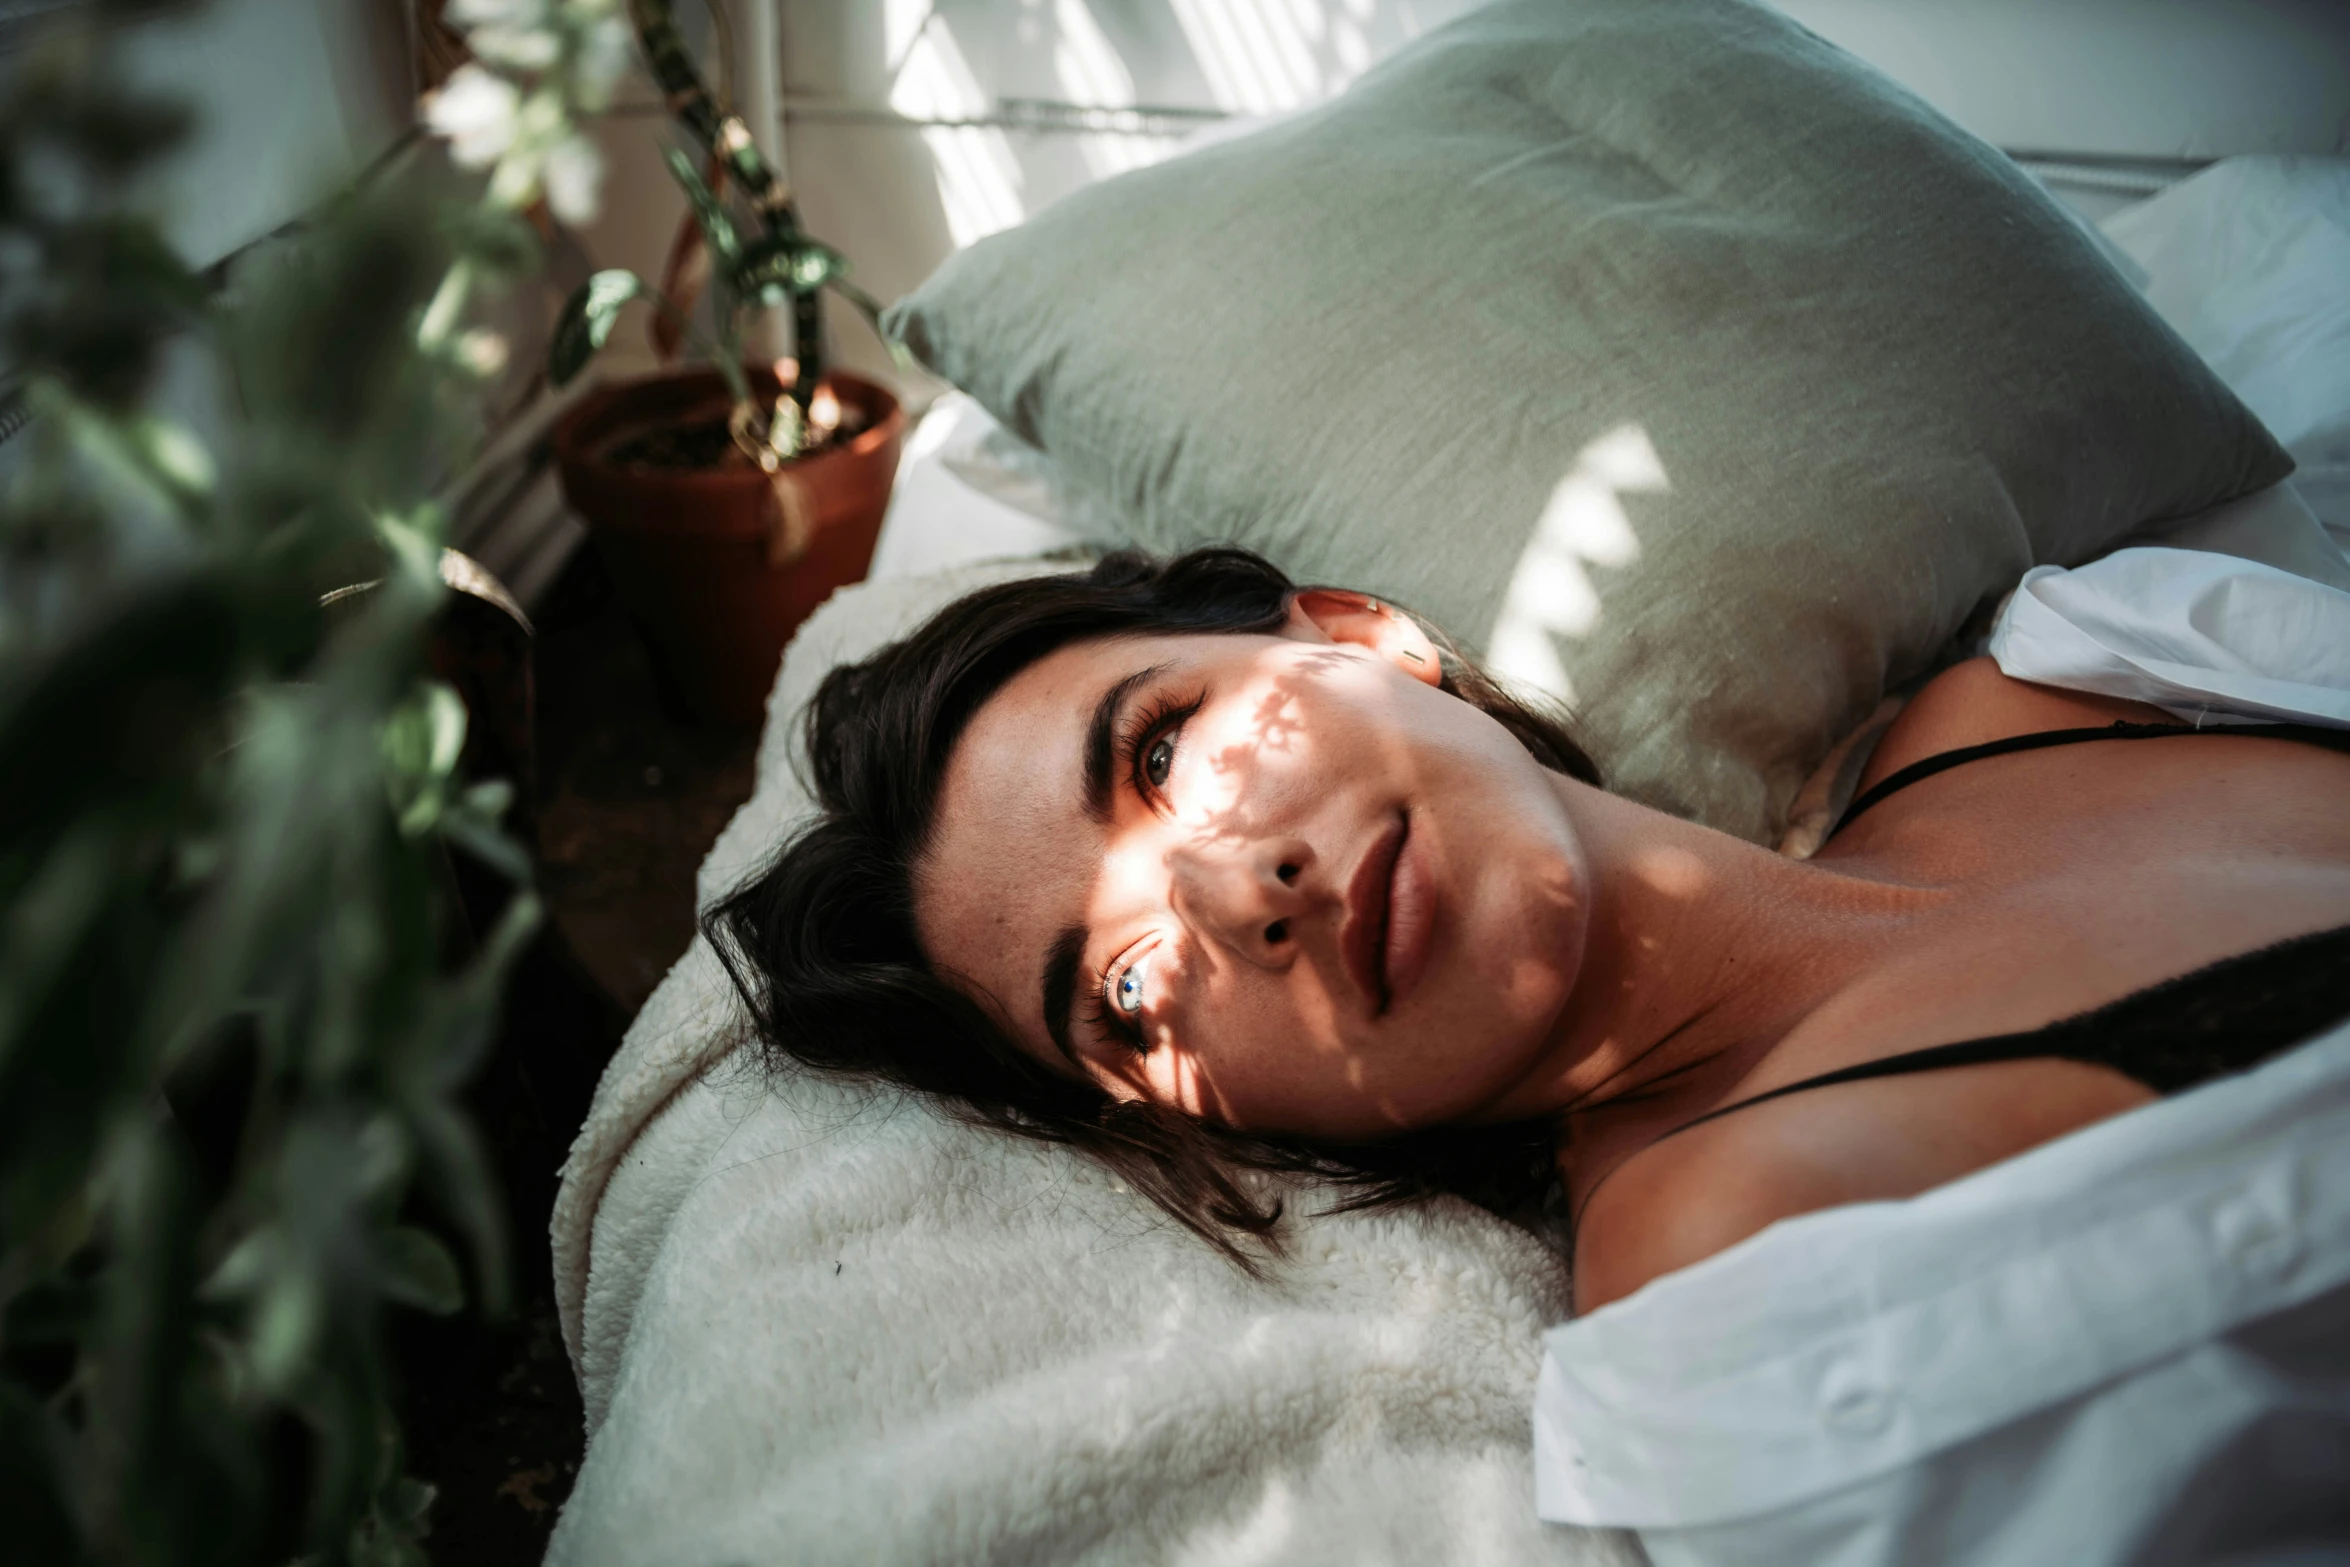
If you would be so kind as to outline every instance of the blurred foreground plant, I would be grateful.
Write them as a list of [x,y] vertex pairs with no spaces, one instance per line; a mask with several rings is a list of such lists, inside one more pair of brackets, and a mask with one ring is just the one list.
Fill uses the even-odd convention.
[[[0,331],[32,422],[12,445],[0,523],[0,1554],[12,1562],[418,1561],[429,1489],[406,1476],[391,1404],[384,1321],[393,1306],[455,1311],[466,1291],[496,1311],[507,1295],[498,1199],[458,1094],[493,1034],[502,973],[538,917],[526,856],[500,829],[508,786],[457,781],[465,710],[425,667],[444,525],[426,483],[465,454],[480,384],[503,354],[467,308],[536,268],[538,247],[516,210],[562,179],[594,189],[569,126],[625,62],[625,33],[597,0],[458,0],[453,12],[524,118],[478,202],[355,193],[219,287],[187,270],[134,204],[135,180],[190,129],[179,109],[124,85],[106,45],[130,4],[84,10],[17,59],[0,108]],[[466,933],[447,891],[452,851],[489,864],[517,884],[492,930]],[[154,411],[166,353],[178,379],[216,384],[221,428],[211,443]],[[366,582],[330,609],[326,590]]]

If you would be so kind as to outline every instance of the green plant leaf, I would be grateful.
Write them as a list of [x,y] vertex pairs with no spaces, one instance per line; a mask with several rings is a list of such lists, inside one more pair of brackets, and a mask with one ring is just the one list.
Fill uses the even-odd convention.
[[236,1242],[200,1286],[200,1298],[214,1300],[258,1295],[281,1264],[284,1254],[283,1236],[272,1226],[249,1232]]
[[503,1315],[510,1305],[504,1224],[486,1152],[470,1121],[449,1100],[427,1095],[414,1098],[408,1106],[410,1121],[422,1158],[419,1172],[438,1203],[456,1222],[468,1241],[481,1291],[481,1310],[492,1318]]
[[624,269],[610,269],[594,273],[567,301],[554,327],[548,362],[548,381],[557,388],[568,384],[609,339],[624,306],[636,298],[651,296],[652,290],[638,275]]
[[811,292],[826,285],[845,282],[851,267],[843,255],[818,241],[804,240],[794,263],[793,283],[800,292]]
[[250,1329],[251,1368],[262,1386],[276,1392],[290,1391],[306,1368],[326,1315],[326,1301],[315,1277],[297,1266],[283,1264],[265,1284]]
[[402,1477],[391,1484],[378,1499],[377,1510],[387,1522],[402,1527],[414,1527],[424,1522],[437,1495],[437,1487],[411,1477]]
[[500,818],[511,798],[511,786],[503,780],[490,780],[475,785],[447,804],[438,817],[437,827],[442,836],[518,884],[530,881],[531,865],[527,851],[500,826]]
[[[526,854],[498,825],[512,790],[459,779],[463,709],[425,680],[449,519],[430,497],[504,416],[484,379],[486,333],[532,299],[505,286],[538,270],[541,245],[521,216],[444,181],[369,177],[214,270],[191,271],[152,220],[157,154],[191,123],[126,89],[110,24],[76,30],[73,48],[31,50],[0,101],[0,330],[30,418],[0,494],[0,1102],[0,1559],[221,1566],[267,1559],[425,1567],[429,1488],[403,1477],[388,1304],[444,1311],[506,1298],[505,1209],[462,1083],[495,1042],[505,976],[536,915]],[[469,963],[458,956],[449,850],[468,843],[525,885]],[[646,286],[630,273],[603,273],[576,297],[550,363],[574,377]],[[534,85],[532,137],[573,135],[569,86]],[[393,1227],[420,1198],[440,1235]],[[155,10],[157,0],[101,0],[109,18]]]
[[882,318],[885,308],[880,301],[860,287],[837,278],[830,281],[831,289],[860,312],[901,369],[912,370],[920,368],[911,351],[885,328]]
[[463,1305],[463,1292],[456,1261],[436,1237],[414,1226],[397,1226],[377,1238],[377,1252],[384,1292],[388,1297],[435,1315],[451,1315]]
[[795,230],[767,237],[745,251],[731,278],[737,293],[769,306],[828,287],[846,290],[850,266],[846,258],[834,249]]
[[738,231],[717,195],[711,191],[691,162],[684,154],[673,148],[665,151],[665,160],[674,178],[686,195],[710,252],[720,271],[731,275],[740,265],[742,247]]
[[461,699],[446,684],[427,683],[385,723],[383,734],[386,781],[402,832],[412,836],[430,829],[442,814],[467,730],[467,715]]

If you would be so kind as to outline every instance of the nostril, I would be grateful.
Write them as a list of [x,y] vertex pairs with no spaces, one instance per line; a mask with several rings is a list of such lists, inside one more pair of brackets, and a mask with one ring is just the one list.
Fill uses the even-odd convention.
[[1300,869],[1296,864],[1284,863],[1277,868],[1278,879],[1284,884],[1292,884],[1296,881]]
[[1286,920],[1270,923],[1264,930],[1265,938],[1269,944],[1277,945],[1286,940],[1287,934]]

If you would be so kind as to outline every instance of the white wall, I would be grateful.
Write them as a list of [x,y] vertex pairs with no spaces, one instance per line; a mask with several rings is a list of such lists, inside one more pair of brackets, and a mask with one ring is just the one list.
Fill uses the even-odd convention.
[[[1035,99],[1118,108],[1137,105],[1253,115],[1305,105],[1337,91],[1376,59],[1473,5],[1476,0],[726,0],[746,48],[764,32],[779,43],[783,89],[794,113],[779,146],[811,227],[850,254],[867,286],[886,299],[914,287],[955,245],[1010,223],[1085,182],[1167,153],[1172,135],[1075,134],[996,124],[914,127],[903,119],[994,119],[1005,100]],[[2007,148],[2101,156],[2206,159],[2244,151],[2350,152],[2350,0],[1778,0],[1791,15],[1894,75],[1975,132]],[[378,153],[409,123],[410,97],[405,21],[393,0],[216,0],[130,29],[131,67],[192,98],[204,133],[158,189],[171,234],[189,259],[204,265],[285,222]],[[581,235],[583,262],[658,274],[683,209],[659,158],[672,133],[648,84],[635,83],[621,113],[596,129],[611,168],[603,217]],[[835,309],[835,343],[849,362],[880,374],[889,361],[853,313]],[[641,368],[650,361],[639,332],[623,331],[605,368]],[[709,39],[698,6],[683,6],[680,21]],[[738,66],[750,97],[758,72]]]
[[[957,244],[1013,221],[1084,182],[1166,153],[1171,137],[876,123],[893,117],[989,119],[1006,98],[1263,114],[1320,100],[1413,36],[1471,7],[1475,0],[727,0],[746,45],[770,8],[792,120],[781,148],[811,227],[851,255],[868,286],[887,299],[912,287]],[[1976,133],[2009,148],[2092,155],[2206,159],[2244,151],[2350,152],[2350,0],[1779,0],[1789,14],[1896,76]],[[287,221],[387,146],[410,120],[405,22],[392,0],[216,0],[129,29],[131,67],[192,99],[204,132],[158,190],[171,233],[188,259],[204,265]],[[648,86],[635,84],[625,113],[597,129],[612,169],[603,218],[581,236],[587,261],[657,274],[683,208],[659,160],[670,131]],[[878,371],[888,360],[853,316],[841,311],[834,337],[850,361]],[[638,333],[622,333],[613,367],[646,361]],[[683,6],[680,21],[708,36],[697,6]]]
[[[1165,137],[1077,135],[994,125],[919,128],[885,122],[887,116],[988,119],[1003,99],[1034,98],[1110,106],[1142,104],[1260,114],[1319,100],[1414,35],[1471,7],[1475,0],[773,0],[780,8],[789,162],[809,225],[852,255],[869,286],[886,298],[911,288],[958,243],[1013,221],[1085,181],[1166,151]],[[1895,76],[1975,133],[2007,148],[2100,157],[2203,160],[2253,150],[2350,153],[2350,0],[1779,0],[1790,15]],[[877,371],[886,359],[844,312],[834,336],[849,361]]]
[[290,221],[383,152],[412,121],[412,95],[406,21],[386,0],[214,0],[126,27],[118,40],[124,71],[185,101],[195,111],[198,133],[156,180],[157,204],[167,232],[186,260],[203,267]]
[[[1376,59],[1467,7],[1466,0],[936,0],[779,0],[790,162],[808,226],[852,257],[868,287],[886,299],[912,289],[954,246],[1009,224],[1088,181],[1164,156],[1178,145],[1175,123],[1162,134],[1076,134],[993,125],[918,128],[875,122],[880,118],[989,119],[1004,100],[1034,99],[1118,109],[1141,105],[1251,116],[1302,107],[1338,91]],[[888,359],[853,316],[836,308],[834,340],[844,359],[873,374],[886,371]]]
[[[130,80],[175,98],[194,111],[195,134],[153,171],[140,195],[181,257],[198,268],[209,267],[296,218],[388,149],[411,123],[413,96],[405,19],[384,0],[213,0],[209,5],[169,8],[137,22],[117,24],[114,62]],[[154,405],[211,439],[216,435],[225,397],[209,355],[185,340],[166,344]],[[87,0],[61,0],[53,7],[0,8],[0,86],[49,24]],[[0,440],[0,469],[16,460],[14,443]],[[0,389],[9,389],[8,367],[0,362]]]
[[2206,160],[2247,152],[2350,153],[2350,5],[2341,0],[1777,0],[1782,10],[1906,84],[1976,134],[2008,149]]

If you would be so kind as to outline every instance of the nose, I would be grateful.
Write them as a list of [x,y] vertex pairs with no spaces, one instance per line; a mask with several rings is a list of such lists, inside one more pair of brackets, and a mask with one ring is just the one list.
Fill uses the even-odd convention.
[[1305,883],[1314,860],[1310,848],[1299,838],[1269,836],[1230,841],[1212,839],[1180,845],[1170,853],[1171,898],[1178,915],[1201,934],[1246,962],[1267,967],[1285,966],[1298,946],[1295,920],[1311,906]]

